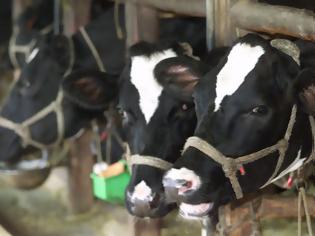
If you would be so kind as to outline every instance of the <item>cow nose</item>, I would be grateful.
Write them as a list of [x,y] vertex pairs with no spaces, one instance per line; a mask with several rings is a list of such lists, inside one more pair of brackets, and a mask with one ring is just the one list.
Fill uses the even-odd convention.
[[134,192],[128,192],[128,200],[130,204],[131,202],[131,213],[135,215],[141,217],[149,216],[161,205],[162,199],[161,195],[157,192],[153,192],[151,188],[143,181],[136,185],[135,187],[133,191]]
[[176,169],[173,168],[167,172],[163,179],[163,184],[168,200],[173,200],[178,198],[178,196],[184,195],[200,187],[200,178],[193,171],[186,168]]

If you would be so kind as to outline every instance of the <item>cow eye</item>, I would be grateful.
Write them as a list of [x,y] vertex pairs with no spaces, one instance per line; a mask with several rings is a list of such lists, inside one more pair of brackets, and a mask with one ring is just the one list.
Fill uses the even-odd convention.
[[263,115],[267,114],[268,110],[267,106],[263,105],[259,105],[261,106],[258,106],[252,109],[251,113],[255,115]]

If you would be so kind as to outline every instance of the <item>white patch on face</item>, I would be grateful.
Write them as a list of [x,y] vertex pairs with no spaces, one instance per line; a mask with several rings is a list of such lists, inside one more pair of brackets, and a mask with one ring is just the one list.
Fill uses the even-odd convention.
[[31,53],[26,60],[27,63],[29,63],[35,58],[39,51],[39,48],[34,48],[36,49],[33,49]]
[[199,176],[195,174],[195,172],[186,168],[176,169],[172,168],[172,169],[168,171],[164,178],[175,180],[186,180],[186,181],[191,183],[191,186],[189,186],[189,189],[184,188],[186,187],[179,186],[175,186],[175,187],[179,187],[178,192],[180,195],[187,191],[187,190],[194,190],[198,189],[201,185],[201,181]]
[[138,200],[147,201],[147,200],[151,201],[153,200],[152,191],[150,187],[144,182],[146,181],[141,181],[140,183],[135,186],[134,191],[131,198],[133,200]]
[[143,56],[138,56],[132,57],[132,63],[130,75],[131,77],[131,81],[137,89],[139,93],[140,99],[140,108],[144,115],[146,121],[148,124],[150,120],[158,106],[159,100],[158,100],[163,88],[156,80],[154,77],[153,71],[156,65],[161,61],[167,58],[173,57],[177,56],[173,50],[169,49],[162,52],[155,53],[149,57]]
[[219,108],[221,103],[224,97],[228,95],[232,95],[240,86],[244,81],[249,72],[253,70],[259,59],[264,53],[264,49],[260,46],[253,47],[248,44],[244,43],[240,43],[235,45],[230,52],[226,63],[217,76],[216,92],[215,107],[216,112]]

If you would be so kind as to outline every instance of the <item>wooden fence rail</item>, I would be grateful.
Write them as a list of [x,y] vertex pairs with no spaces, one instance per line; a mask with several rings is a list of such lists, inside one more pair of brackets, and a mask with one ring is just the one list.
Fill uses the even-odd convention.
[[271,34],[280,34],[297,37],[303,39],[315,41],[315,13],[311,11],[298,9],[290,7],[278,6],[271,6],[267,4],[259,3],[238,1],[231,9],[231,14],[232,20],[236,26],[247,30],[261,32],[265,32]]

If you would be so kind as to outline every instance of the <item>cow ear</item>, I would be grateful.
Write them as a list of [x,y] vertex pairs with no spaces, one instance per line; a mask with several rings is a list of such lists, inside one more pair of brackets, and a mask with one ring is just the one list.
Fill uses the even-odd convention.
[[163,87],[174,90],[178,91],[185,95],[191,96],[193,92],[195,86],[204,73],[205,73],[206,69],[202,62],[193,59],[185,56],[177,57],[170,58],[163,60],[157,64],[154,70],[154,76]]
[[303,69],[299,74],[294,85],[295,94],[296,94],[299,103],[302,107],[305,112],[310,115],[315,116],[315,71],[314,69],[306,68],[308,69]]
[[98,71],[89,70],[87,71],[77,71],[71,74],[64,78],[62,85],[65,97],[81,108],[92,111],[102,111],[108,108],[108,105],[116,99],[118,95],[118,87],[117,78],[106,73]]

